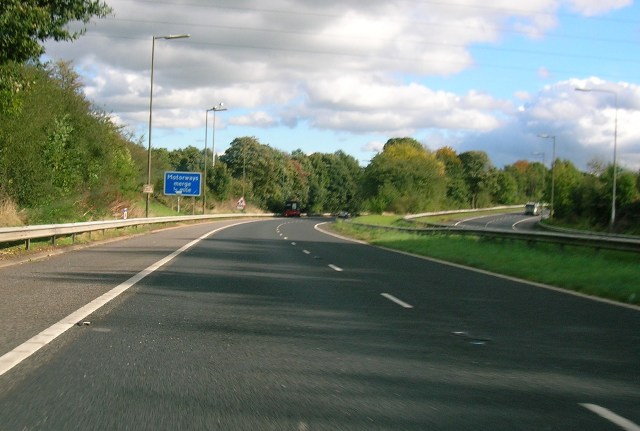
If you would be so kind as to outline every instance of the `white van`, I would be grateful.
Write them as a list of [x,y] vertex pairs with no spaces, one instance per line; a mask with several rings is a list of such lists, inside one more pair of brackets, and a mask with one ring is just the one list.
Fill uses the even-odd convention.
[[540,203],[536,202],[529,202],[525,205],[525,209],[524,214],[527,215],[531,215],[536,216],[541,214],[541,207]]

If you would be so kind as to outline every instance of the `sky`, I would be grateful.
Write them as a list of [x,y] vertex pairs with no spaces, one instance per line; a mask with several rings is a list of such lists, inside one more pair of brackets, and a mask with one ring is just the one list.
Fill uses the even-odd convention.
[[[640,168],[640,8],[630,0],[409,0],[269,0],[105,0],[114,11],[108,18],[91,20],[84,36],[73,42],[46,42],[45,60],[69,60],[82,79],[87,98],[148,147],[152,51],[153,69],[152,147],[172,149],[206,146],[221,155],[235,138],[249,136],[286,153],[299,149],[308,154],[344,151],[366,166],[389,138],[413,137],[433,152],[446,145],[458,152],[484,150],[498,169],[520,160],[538,161],[550,166],[553,157],[572,161],[579,169],[588,171],[594,162],[612,164],[615,147],[617,164],[637,172]],[[206,111],[222,102],[227,110],[215,112],[215,134],[213,112]],[[160,36],[190,34],[189,38],[163,40]]]

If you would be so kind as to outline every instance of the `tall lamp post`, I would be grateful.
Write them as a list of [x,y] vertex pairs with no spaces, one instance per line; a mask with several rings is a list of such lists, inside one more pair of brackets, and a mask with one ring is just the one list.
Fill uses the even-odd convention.
[[207,136],[208,126],[208,113],[214,110],[214,107],[206,110],[205,119],[205,136],[204,140],[205,144],[204,151],[204,171],[203,178],[204,176],[203,187],[203,204],[202,213],[205,214],[206,203],[207,171],[207,144],[208,140]]
[[213,115],[213,121],[212,142],[212,151],[213,155],[212,160],[212,166],[215,167],[215,133],[216,117],[215,113],[221,111],[225,111],[228,109],[223,107],[223,103],[222,102],[212,108],[214,114]]
[[618,112],[618,93],[612,90],[588,88],[575,88],[576,91],[585,92],[598,92],[612,94],[615,100],[614,132],[613,155],[613,176],[612,199],[612,203],[610,223],[610,229],[613,229],[615,224],[616,210],[616,204],[617,160],[617,134]]
[[228,109],[223,107],[223,103],[222,102],[217,105],[211,108],[206,110],[205,123],[205,139],[204,162],[204,176],[203,199],[203,214],[205,213],[206,201],[207,172],[207,157],[206,153],[207,149],[207,141],[208,119],[208,112],[213,111],[213,120],[212,143],[212,149],[213,155],[212,166],[215,167],[215,113],[218,111],[224,111]]
[[545,134],[541,134],[537,137],[544,139],[552,139],[553,143],[552,152],[552,168],[551,166],[552,174],[551,200],[550,219],[553,219],[554,213],[554,204],[555,182],[555,172],[556,158],[555,154],[556,144],[556,136],[553,136]]
[[155,39],[173,39],[188,38],[191,36],[187,34],[179,34],[181,35],[152,36],[151,73],[149,107],[149,120],[148,143],[148,172],[147,183],[145,187],[146,199],[145,212],[145,216],[149,217],[149,206],[150,194],[152,193],[151,176],[151,154],[152,132],[152,117],[153,95],[154,62],[155,44]]

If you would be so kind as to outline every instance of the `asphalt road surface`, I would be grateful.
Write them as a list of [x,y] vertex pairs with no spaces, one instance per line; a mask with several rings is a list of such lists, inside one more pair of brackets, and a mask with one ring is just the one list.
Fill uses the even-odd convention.
[[[231,226],[233,222],[205,224],[175,229],[54,256],[48,259],[0,269],[0,349],[6,370],[0,377],[0,430],[530,430],[639,430],[640,412],[640,311],[347,241],[327,235],[314,228],[320,219],[268,219]],[[128,289],[87,316],[73,312],[120,285]],[[41,347],[15,364],[7,365],[19,350],[39,343],[22,343],[42,332]],[[79,320],[44,344],[48,329],[70,315]],[[172,256],[156,268],[153,263]]]
[[506,213],[502,214],[494,214],[470,217],[453,223],[456,226],[477,229],[520,230],[535,230],[537,224],[540,220],[542,216],[536,216],[526,215],[522,213]]

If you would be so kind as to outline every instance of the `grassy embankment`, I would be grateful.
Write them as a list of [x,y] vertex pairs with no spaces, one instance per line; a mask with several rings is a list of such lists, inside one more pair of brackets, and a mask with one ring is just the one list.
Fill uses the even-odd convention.
[[[468,236],[436,234],[432,235],[421,235],[355,226],[348,222],[337,222],[334,226],[335,230],[344,235],[364,240],[372,244],[457,263],[523,279],[529,280],[631,304],[640,304],[640,257],[634,253],[617,252],[577,247],[561,247],[557,245],[540,243],[532,245],[519,241],[504,241]],[[352,221],[374,225],[395,226],[408,226],[399,216],[366,216],[357,218]]]

